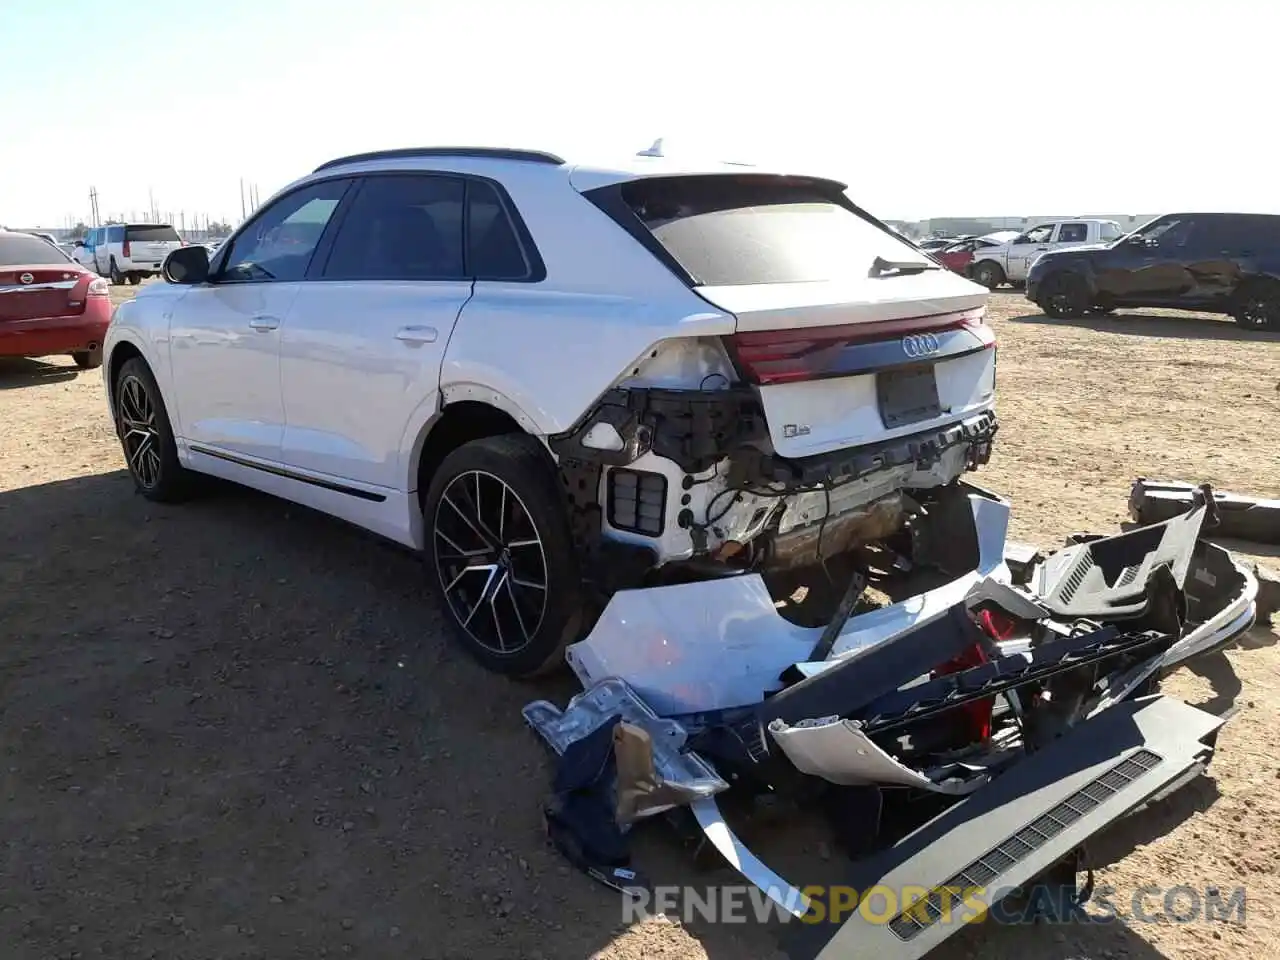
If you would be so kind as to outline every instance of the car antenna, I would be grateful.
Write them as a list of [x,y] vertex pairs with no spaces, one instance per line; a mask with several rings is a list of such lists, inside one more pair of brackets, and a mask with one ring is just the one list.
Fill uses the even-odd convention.
[[664,157],[663,148],[663,138],[658,137],[648,149],[637,152],[636,156],[660,158]]

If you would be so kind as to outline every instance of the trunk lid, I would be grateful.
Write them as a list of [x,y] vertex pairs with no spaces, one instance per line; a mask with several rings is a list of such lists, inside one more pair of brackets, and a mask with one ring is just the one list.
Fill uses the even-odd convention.
[[936,270],[919,274],[856,282],[697,289],[704,298],[736,316],[736,332],[727,342],[739,370],[758,387],[774,449],[783,457],[801,458],[941,428],[990,408],[994,397],[994,334],[984,321],[986,291],[952,272]]
[[0,322],[70,315],[83,312],[85,296],[91,276],[76,269],[45,265],[0,266]]

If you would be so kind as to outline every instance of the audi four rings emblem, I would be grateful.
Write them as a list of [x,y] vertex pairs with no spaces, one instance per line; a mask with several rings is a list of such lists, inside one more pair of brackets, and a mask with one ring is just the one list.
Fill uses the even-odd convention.
[[903,352],[910,358],[923,358],[937,353],[940,348],[939,340],[933,333],[906,335],[901,340]]

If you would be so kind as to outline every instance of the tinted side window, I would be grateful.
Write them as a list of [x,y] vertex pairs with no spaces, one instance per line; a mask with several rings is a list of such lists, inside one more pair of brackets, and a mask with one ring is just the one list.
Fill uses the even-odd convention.
[[452,280],[463,279],[463,232],[464,180],[451,177],[411,174],[369,177],[360,187],[335,237],[333,248],[323,272],[324,280]]
[[222,282],[286,282],[302,280],[322,234],[347,188],[348,180],[311,184],[280,198],[257,217],[235,239],[217,279]]
[[1179,248],[1185,246],[1195,229],[1195,222],[1186,218],[1171,218],[1161,221],[1144,231],[1144,235],[1149,242],[1160,248]]
[[1088,228],[1087,224],[1081,223],[1066,223],[1061,225],[1058,238],[1058,242],[1069,243],[1082,243],[1087,241],[1088,237]]
[[509,212],[495,188],[485,181],[469,181],[467,188],[467,208],[468,274],[479,280],[517,281],[529,279],[532,274],[532,267],[519,240]]
[[108,242],[121,242],[124,238],[124,226],[113,226],[108,228]]
[[1280,217],[1268,216],[1223,217],[1219,230],[1215,232],[1214,239],[1226,252],[1247,252],[1253,254],[1265,252],[1273,253],[1280,252]]

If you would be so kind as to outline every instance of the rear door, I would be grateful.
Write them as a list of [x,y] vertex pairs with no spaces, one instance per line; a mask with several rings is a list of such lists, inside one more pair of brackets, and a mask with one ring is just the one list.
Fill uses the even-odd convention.
[[311,272],[315,282],[306,284],[291,309],[282,336],[281,376],[286,422],[283,437],[283,462],[298,470],[389,489],[405,489],[407,475],[399,460],[406,424],[425,407],[427,417],[436,410],[443,354],[461,309],[471,295],[472,283],[464,271],[463,214],[468,181],[454,176],[408,173],[370,176],[361,181],[334,235],[331,249],[321,252]]
[[622,198],[657,242],[657,250],[704,299],[736,316],[736,331],[728,346],[745,378],[758,386],[775,449],[783,457],[801,457],[927,431],[961,420],[990,404],[994,387],[993,335],[981,321],[988,291],[933,262],[852,205],[839,190],[815,181],[723,175],[639,180],[621,186]]
[[1193,294],[1196,284],[1189,267],[1197,240],[1194,235],[1200,231],[1195,218],[1185,215],[1175,215],[1159,218],[1133,234],[1129,240],[1109,251],[1105,266],[1099,277],[1099,287],[1107,292],[1118,305],[1143,306],[1174,306]]
[[123,241],[124,229],[123,225],[110,225],[103,228],[99,238],[99,242],[95,250],[95,261],[100,273],[108,276],[113,259],[119,267],[123,254]]
[[124,236],[124,257],[135,270],[159,270],[166,256],[173,250],[181,246],[181,240],[175,228],[169,225],[145,224],[130,224],[125,227]]

